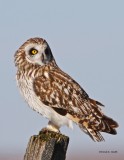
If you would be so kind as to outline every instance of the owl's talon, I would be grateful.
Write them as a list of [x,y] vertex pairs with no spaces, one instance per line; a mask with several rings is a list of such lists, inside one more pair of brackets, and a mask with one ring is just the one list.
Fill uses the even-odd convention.
[[42,132],[46,133],[50,131],[45,127],[41,129],[41,133]]

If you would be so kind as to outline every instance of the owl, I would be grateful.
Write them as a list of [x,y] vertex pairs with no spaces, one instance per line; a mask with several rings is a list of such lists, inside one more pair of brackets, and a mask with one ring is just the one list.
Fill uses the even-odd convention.
[[14,57],[15,59],[15,66],[17,67],[17,71],[16,76],[17,84],[21,93],[25,100],[31,108],[49,120],[48,124],[46,128],[51,131],[59,132],[60,127],[65,125],[69,127],[69,128],[73,128],[73,122],[77,124],[80,128],[83,131],[91,137],[95,141],[104,141],[104,139],[100,132],[106,132],[113,135],[117,134],[115,128],[118,127],[118,123],[103,113],[102,108],[103,104],[95,100],[91,99],[81,86],[71,77],[60,69],[57,64],[55,60],[51,50],[48,44],[45,39],[39,38],[31,38],[24,43],[16,52]]

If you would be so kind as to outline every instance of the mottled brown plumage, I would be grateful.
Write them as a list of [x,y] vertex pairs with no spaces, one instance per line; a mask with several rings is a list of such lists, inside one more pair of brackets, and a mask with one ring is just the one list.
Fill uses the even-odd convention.
[[106,132],[112,134],[116,134],[115,128],[119,126],[114,120],[104,115],[101,109],[102,104],[101,103],[90,98],[87,93],[83,90],[79,84],[75,81],[67,74],[62,71],[57,65],[51,51],[49,46],[45,40],[41,38],[32,38],[25,42],[18,50],[15,55],[15,64],[18,68],[17,73],[17,83],[23,96],[28,103],[30,107],[49,119],[49,123],[48,128],[57,132],[62,125],[66,125],[72,128],[72,122],[74,122],[86,133],[95,141],[100,141],[105,140],[99,132]]

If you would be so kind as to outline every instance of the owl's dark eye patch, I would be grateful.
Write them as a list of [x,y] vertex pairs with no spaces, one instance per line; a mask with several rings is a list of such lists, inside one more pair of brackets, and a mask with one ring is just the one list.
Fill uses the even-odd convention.
[[34,48],[32,48],[29,50],[29,54],[32,55],[36,55],[38,52],[39,51]]
[[49,48],[46,48],[45,50],[45,54],[48,55],[50,51],[49,52]]
[[52,60],[53,58],[51,50],[49,46],[47,46],[47,48],[45,50],[46,61],[48,62]]

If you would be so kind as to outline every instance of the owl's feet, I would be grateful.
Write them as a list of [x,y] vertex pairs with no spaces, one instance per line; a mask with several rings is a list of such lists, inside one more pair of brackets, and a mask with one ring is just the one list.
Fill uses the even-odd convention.
[[48,127],[45,127],[41,129],[41,132],[46,133],[50,131],[46,128]]
[[47,133],[51,131],[53,132],[60,133],[60,130],[55,129],[54,127],[54,130],[52,126],[52,128],[47,126],[47,127],[42,128],[42,130],[40,130],[44,133]]
[[49,122],[47,126],[47,129],[54,132],[59,133],[60,133],[59,127],[54,124],[50,121]]
[[48,125],[46,125],[48,126],[42,129],[43,132],[47,132],[52,131],[53,132],[60,133],[60,132],[59,128],[50,121],[49,121]]

